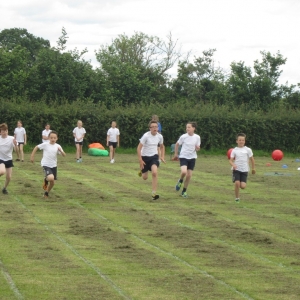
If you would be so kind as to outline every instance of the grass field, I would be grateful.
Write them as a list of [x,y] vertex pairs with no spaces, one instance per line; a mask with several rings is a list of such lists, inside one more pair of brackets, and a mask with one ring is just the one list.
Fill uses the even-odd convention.
[[[59,156],[58,179],[47,200],[42,197],[42,171],[40,165],[41,154],[37,152],[35,164],[30,163],[28,153],[24,163],[15,162],[12,180],[8,188],[9,195],[0,194],[0,299],[145,299],[258,299],[285,300],[300,299],[300,212],[299,195],[300,163],[289,157],[280,162],[272,162],[270,158],[256,157],[257,175],[249,175],[247,190],[241,191],[241,203],[235,203],[229,163],[225,155],[221,156],[204,155],[200,152],[192,180],[188,190],[189,198],[183,199],[174,188],[179,175],[179,164],[169,160],[159,168],[159,188],[160,200],[151,201],[151,180],[144,181],[137,176],[138,166],[137,155],[116,153],[116,164],[110,164],[108,157],[92,157],[85,155],[81,164],[75,162],[75,154],[69,154],[64,158]],[[282,164],[288,164],[287,170],[282,168]],[[1,177],[1,187],[5,178]],[[272,166],[265,166],[270,162]]]

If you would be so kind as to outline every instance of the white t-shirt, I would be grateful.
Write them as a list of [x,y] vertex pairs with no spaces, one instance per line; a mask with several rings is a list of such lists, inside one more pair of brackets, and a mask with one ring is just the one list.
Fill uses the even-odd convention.
[[41,150],[43,150],[43,156],[41,161],[41,165],[43,166],[50,167],[50,168],[57,167],[57,154],[61,154],[60,149],[62,150],[62,148],[59,144],[41,143],[43,144],[39,144],[38,147]]
[[14,137],[12,136],[7,136],[6,138],[2,138],[2,136],[0,136],[0,158],[1,160],[6,161],[12,160],[12,154],[14,146],[13,140],[14,142]]
[[158,154],[157,147],[158,149],[158,145],[162,145],[163,143],[163,137],[161,134],[157,133],[156,135],[152,135],[150,131],[149,131],[145,133],[140,140],[140,142],[143,146],[141,150],[141,155],[144,156],[153,156],[157,154]]
[[108,130],[107,135],[108,137],[109,135],[109,141],[112,142],[117,142],[118,140],[117,141],[117,136],[121,135],[120,134],[119,129],[117,128],[112,128],[112,127]]
[[251,149],[246,146],[243,147],[235,147],[232,151],[230,156],[231,158],[235,158],[235,163],[237,167],[236,171],[237,170],[241,172],[248,172],[249,170],[249,158],[253,156],[253,153]]
[[16,141],[19,142],[24,143],[25,141],[25,137],[23,136],[27,133],[26,132],[25,128],[21,127],[16,127],[18,128],[15,128],[14,132]]
[[182,158],[190,159],[197,158],[196,146],[200,146],[201,142],[200,136],[197,134],[190,135],[187,133],[185,134],[184,134],[178,139],[177,143],[182,146],[179,157]]
[[[48,137],[52,130],[48,129],[50,130],[46,130],[46,129],[42,131],[42,137],[45,136],[47,136]],[[46,140],[42,139],[43,144],[45,142],[49,142],[49,140]]]
[[[74,127],[73,133],[75,133],[75,136],[78,138],[83,137],[81,136],[87,132],[85,130],[82,126],[81,128],[77,127],[75,129]],[[79,140],[78,141],[75,137],[75,142],[82,142],[83,140],[83,138],[82,138]]]

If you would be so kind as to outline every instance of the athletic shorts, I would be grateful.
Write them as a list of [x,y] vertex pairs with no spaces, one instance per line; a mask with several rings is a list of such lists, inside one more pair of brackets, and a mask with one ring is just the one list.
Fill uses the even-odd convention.
[[83,145],[83,142],[75,142],[75,144]]
[[232,177],[233,184],[236,181],[245,182],[246,184],[247,180],[248,172],[242,172],[235,170],[233,170]]
[[187,169],[190,170],[194,170],[195,165],[196,161],[196,160],[194,157],[193,159],[179,158],[180,162],[180,166],[182,167],[183,166],[187,166]]
[[49,175],[53,174],[51,175],[53,175],[55,180],[57,180],[57,167],[49,168],[51,167],[43,166],[43,169],[45,178]]
[[113,146],[113,148],[116,148],[117,146],[117,142],[113,142],[109,141],[109,146]]
[[9,168],[14,167],[13,162],[12,160],[4,161],[0,159],[0,164],[4,163],[2,164],[4,164],[6,169]]
[[142,156],[142,159],[145,163],[144,167],[141,171],[143,172],[141,173],[147,173],[145,172],[151,171],[152,165],[157,165],[155,166],[159,167],[159,164],[158,155],[153,155],[155,156]]
[[24,142],[17,142],[18,145],[22,145],[20,144],[24,145]]

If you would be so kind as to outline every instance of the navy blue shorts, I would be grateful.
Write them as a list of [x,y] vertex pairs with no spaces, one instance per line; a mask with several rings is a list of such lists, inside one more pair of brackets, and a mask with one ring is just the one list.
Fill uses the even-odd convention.
[[193,159],[179,158],[180,160],[180,164],[181,168],[183,166],[187,166],[187,169],[190,170],[194,170],[195,165],[196,161],[196,160],[194,157]]
[[109,146],[113,146],[113,148],[116,148],[117,146],[117,142],[110,142],[109,140]]
[[151,171],[152,165],[157,165],[155,166],[159,167],[159,164],[158,155],[155,155],[150,157],[148,156],[142,156],[142,159],[145,163],[144,167],[141,171],[143,172],[141,173],[147,173],[145,172]]
[[245,182],[246,184],[247,180],[248,172],[242,172],[235,170],[233,170],[232,177],[233,184],[236,181]]
[[12,160],[4,161],[0,159],[0,164],[4,163],[2,164],[4,164],[6,169],[9,168],[14,167],[13,162]]
[[43,170],[44,172],[45,178],[49,175],[53,174],[55,180],[57,180],[57,167],[49,168],[51,167],[43,166]]

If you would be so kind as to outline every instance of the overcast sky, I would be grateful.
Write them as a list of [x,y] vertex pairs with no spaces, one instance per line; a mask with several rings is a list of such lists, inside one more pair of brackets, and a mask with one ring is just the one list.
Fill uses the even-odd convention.
[[124,33],[130,36],[136,31],[155,36],[163,39],[171,32],[173,37],[182,48],[182,52],[192,51],[193,55],[200,56],[202,51],[214,48],[217,50],[214,57],[217,66],[229,71],[231,62],[244,61],[247,66],[253,66],[254,60],[261,59],[260,51],[266,50],[275,55],[278,51],[288,60],[282,69],[281,83],[295,84],[300,82],[299,70],[300,64],[300,42],[299,38],[300,18],[300,0],[171,0],[92,0],[88,1],[70,0],[1,0],[0,5],[0,30],[12,28],[26,28],[30,34],[50,40],[51,46],[55,46],[64,26],[69,36],[67,47],[72,50],[76,47],[80,50],[87,48],[89,52],[85,56],[85,60],[91,60],[92,65],[97,66],[94,51],[99,49],[101,45],[110,44],[112,40],[120,34]]

